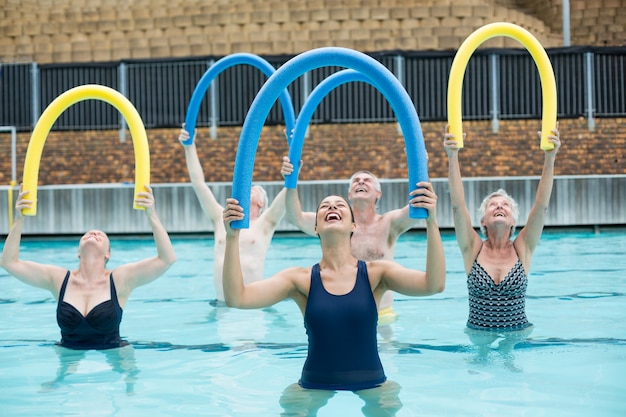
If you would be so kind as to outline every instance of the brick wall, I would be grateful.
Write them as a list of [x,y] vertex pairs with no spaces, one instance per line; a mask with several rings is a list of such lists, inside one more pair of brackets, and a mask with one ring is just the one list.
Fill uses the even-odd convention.
[[[303,165],[300,180],[315,180],[348,178],[355,169],[367,169],[382,178],[406,178],[407,171],[403,137],[397,133],[397,124],[353,124],[349,125],[313,125],[303,147]],[[126,143],[120,143],[117,130],[92,132],[51,132],[46,141],[40,167],[39,184],[132,182],[134,178],[134,164],[132,142],[129,135]],[[491,122],[463,122],[466,134],[465,146],[460,155],[464,177],[540,175],[543,156],[536,133],[540,128],[540,121],[501,121],[499,134],[491,133]],[[595,131],[590,132],[584,119],[561,120],[560,127],[563,144],[556,163],[556,175],[626,174],[626,119],[597,119]],[[199,155],[204,167],[207,181],[231,181],[240,129],[219,127],[217,139],[211,140],[207,129],[200,129],[196,140]],[[178,130],[173,129],[148,130],[151,156],[151,183],[188,182],[183,150],[177,139]],[[281,158],[288,153],[282,126],[264,128],[258,147],[253,177],[255,181],[281,180],[279,172]],[[440,143],[445,123],[423,123],[422,127],[429,156],[429,175],[434,178],[447,177],[447,161]],[[0,153],[8,157],[0,158],[0,183],[8,184],[11,178],[10,139],[8,134],[0,133]],[[23,165],[30,134],[17,134],[17,181],[21,181]]]
[[[468,35],[482,25],[496,21],[508,21],[529,29],[545,47],[560,46],[562,42],[561,0],[346,0],[338,1],[322,0],[4,0],[0,9],[0,61],[33,60],[42,63],[113,61],[125,59],[225,55],[242,51],[260,54],[292,54],[327,45],[348,47],[365,52],[394,49],[415,50],[456,49]],[[381,177],[406,178],[403,141],[394,124],[313,125],[305,143],[302,179],[346,178],[357,168],[368,168]],[[52,132],[48,137],[42,158],[40,184],[121,182],[133,180],[132,142],[119,143],[117,131],[92,132]],[[464,122],[468,137],[461,157],[465,176],[515,175],[534,175],[540,172],[542,156],[533,133],[540,127],[538,121],[503,121],[499,134],[492,134],[489,122]],[[625,174],[626,142],[622,119],[600,119],[594,132],[588,132],[584,119],[561,121],[564,144],[557,166],[557,174]],[[570,0],[572,45],[626,45],[626,0]],[[162,129],[148,131],[152,156],[152,182],[187,182],[187,174],[176,130]],[[200,131],[199,150],[209,181],[231,181],[239,128],[220,128],[218,140],[208,139],[208,132]],[[253,176],[257,180],[278,180],[279,159],[288,151],[281,127],[267,127],[261,138]],[[444,123],[423,123],[432,177],[445,177],[447,165],[439,143]],[[29,134],[19,134],[17,151],[19,180]],[[8,183],[12,174],[9,157],[0,159],[0,182]],[[496,47],[519,46],[515,41],[500,37],[486,42],[484,46]],[[8,134],[0,133],[0,151],[8,156],[11,152]]]
[[[515,23],[531,31],[546,48],[562,45],[561,0],[344,0],[340,2],[328,0],[89,0],[4,0],[0,13],[0,62],[31,61],[42,63],[98,62],[137,59],[199,56],[222,56],[238,52],[248,52],[260,55],[295,54],[323,46],[340,46],[367,52],[386,50],[441,50],[456,49],[469,34],[485,24],[500,21]],[[570,0],[572,45],[623,45],[626,41],[626,0]],[[517,42],[502,36],[485,42],[485,47],[520,47]]]

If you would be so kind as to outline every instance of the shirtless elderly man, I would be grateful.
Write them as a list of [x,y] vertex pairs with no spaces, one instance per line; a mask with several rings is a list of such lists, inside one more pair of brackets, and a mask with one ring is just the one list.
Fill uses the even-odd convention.
[[[254,185],[251,190],[249,215],[250,219],[249,227],[240,231],[241,254],[244,282],[249,283],[263,279],[263,274],[266,255],[276,228],[285,214],[285,188],[280,192],[268,208],[268,197],[262,186]],[[183,128],[180,133],[179,139],[185,151],[186,162],[192,186],[204,213],[212,223],[214,228],[214,282],[218,305],[224,305],[224,297],[222,279],[226,233],[222,217],[224,208],[217,200],[206,183],[204,173],[198,157],[196,148],[194,143],[188,145],[184,144],[189,138],[189,133]]]
[[[351,240],[351,248],[354,258],[369,261],[382,259],[387,260],[394,260],[394,248],[398,238],[401,234],[416,226],[420,220],[409,218],[409,205],[380,214],[376,211],[376,204],[383,194],[378,180],[371,172],[362,170],[354,173],[350,180],[348,196],[355,218],[356,228]],[[305,233],[315,236],[315,212],[302,212],[301,206],[297,192],[288,190],[286,199],[287,219]],[[394,294],[388,290],[383,296],[378,307],[380,323],[395,317],[392,306]],[[288,157],[284,156],[280,173],[284,176],[293,173],[293,166]]]

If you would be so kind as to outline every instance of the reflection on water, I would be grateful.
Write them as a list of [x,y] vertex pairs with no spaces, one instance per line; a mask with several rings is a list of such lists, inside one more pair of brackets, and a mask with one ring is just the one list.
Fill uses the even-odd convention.
[[[139,371],[136,362],[134,348],[131,344],[119,348],[100,350],[111,370],[122,375],[126,385],[126,394],[133,395],[135,385]],[[66,377],[78,373],[81,367],[81,362],[85,361],[87,351],[70,349],[55,344],[54,349],[57,355],[59,362],[56,376],[53,380],[42,383],[40,392],[48,392],[56,389],[65,384]]]
[[212,302],[206,317],[206,322],[212,324],[216,327],[216,333],[222,343],[233,348],[246,349],[254,346],[260,341],[267,340],[268,333],[268,329],[273,328],[284,328],[288,322],[287,318],[274,307],[269,307],[262,309],[240,310],[227,307],[224,303]]
[[[308,389],[304,389],[295,382],[286,387],[281,396],[279,402],[284,411],[280,416],[287,417],[316,417],[318,413],[336,393],[335,391]],[[367,417],[394,417],[403,405],[399,397],[401,388],[399,384],[388,380],[379,387],[357,391],[353,393],[360,398],[364,403],[361,409],[363,415]]]
[[[293,302],[279,303],[270,309],[246,311],[210,305],[215,296],[210,276],[212,247],[206,239],[173,240],[179,259],[165,277],[135,291],[125,309],[121,332],[131,346],[105,351],[76,351],[55,346],[60,334],[54,318],[56,303],[42,292],[0,272],[1,287],[0,312],[0,415],[13,417],[49,415],[84,415],[86,409],[98,415],[125,417],[213,416],[226,417],[308,415],[317,408],[317,417],[370,415],[423,416],[547,415],[581,417],[614,417],[626,415],[624,375],[626,371],[626,323],[623,319],[626,296],[626,234],[547,234],[540,240],[529,276],[527,315],[534,325],[531,333],[512,340],[502,335],[486,337],[464,333],[468,310],[466,276],[454,235],[444,236],[448,275],[445,292],[433,297],[397,297],[393,307],[399,317],[378,327],[379,353],[391,388],[388,393],[304,392],[296,385],[307,353],[307,340],[301,312]],[[317,240],[312,239],[309,251],[306,240],[279,237],[272,243],[266,266],[267,275],[290,265],[310,265],[319,257]],[[396,256],[401,263],[423,270],[424,237],[420,235],[403,237],[396,248]],[[118,262],[132,261],[154,249],[148,241],[111,242]],[[57,264],[57,242],[35,245],[23,241],[22,256]]]
[[514,372],[522,372],[522,369],[515,365],[515,357],[513,351],[516,345],[527,340],[528,336],[534,331],[532,325],[524,329],[512,331],[505,331],[501,332],[497,331],[472,329],[473,328],[465,327],[465,333],[469,336],[470,340],[475,346],[476,356],[470,359],[469,362],[475,364],[482,364],[491,362],[490,356],[492,352],[492,345],[497,341],[497,346],[495,350],[503,360],[505,367]]

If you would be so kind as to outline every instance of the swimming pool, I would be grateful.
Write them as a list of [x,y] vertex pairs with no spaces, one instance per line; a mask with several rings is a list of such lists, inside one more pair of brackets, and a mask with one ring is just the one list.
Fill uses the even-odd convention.
[[[60,336],[55,319],[55,302],[45,291],[25,285],[0,270],[0,416],[281,416],[280,396],[286,388],[298,380],[306,353],[306,336],[301,315],[294,302],[282,302],[270,309],[248,311],[211,307],[214,291],[211,279],[213,250],[212,239],[173,238],[178,260],[166,275],[150,285],[136,289],[126,307],[120,333],[132,345],[110,351],[72,352],[54,347]],[[446,291],[435,296],[418,298],[397,296],[394,308],[400,317],[379,330],[379,350],[387,377],[401,386],[399,416],[626,416],[626,237],[623,229],[596,234],[583,231],[545,232],[534,256],[528,290],[527,315],[535,327],[527,340],[518,344],[511,354],[499,354],[496,341],[487,355],[481,355],[464,332],[468,301],[461,257],[452,233],[443,234],[448,273]],[[275,237],[266,262],[266,275],[291,265],[308,265],[317,261],[321,253],[316,238]],[[23,241],[22,258],[74,267],[79,239],[68,241]],[[396,248],[396,260],[410,267],[424,268],[425,238],[421,232],[402,236]],[[112,239],[111,266],[154,254],[152,241]],[[318,416],[361,416],[362,401],[351,392],[337,392],[319,412]]]

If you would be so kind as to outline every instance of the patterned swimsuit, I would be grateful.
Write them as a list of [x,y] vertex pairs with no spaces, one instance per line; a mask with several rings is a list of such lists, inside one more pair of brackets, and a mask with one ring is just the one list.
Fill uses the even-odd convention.
[[469,317],[467,323],[468,328],[483,330],[518,330],[531,326],[527,319],[525,312],[525,297],[528,280],[523,266],[519,258],[516,263],[500,283],[497,285],[476,259],[467,278],[469,301]]

